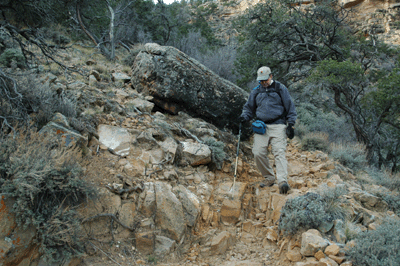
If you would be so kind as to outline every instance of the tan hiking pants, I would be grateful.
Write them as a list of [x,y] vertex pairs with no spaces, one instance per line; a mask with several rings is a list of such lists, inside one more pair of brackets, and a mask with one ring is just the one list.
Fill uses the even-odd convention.
[[287,168],[286,149],[287,145],[286,128],[288,126],[281,124],[273,124],[271,125],[267,125],[267,129],[265,135],[254,134],[254,142],[252,151],[254,155],[256,165],[258,169],[261,173],[264,178],[271,179],[275,179],[274,171],[269,161],[268,156],[268,146],[271,145],[272,153],[275,159],[276,173],[276,178],[278,184],[283,181],[287,181],[287,177],[288,173]]

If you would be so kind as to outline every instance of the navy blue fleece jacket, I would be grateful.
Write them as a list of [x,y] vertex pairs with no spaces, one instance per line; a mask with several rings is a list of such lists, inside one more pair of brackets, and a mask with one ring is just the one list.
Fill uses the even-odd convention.
[[[243,108],[242,115],[246,120],[250,120],[254,117],[260,120],[264,121],[268,121],[276,118],[283,114],[283,112],[287,111],[286,116],[271,123],[274,124],[295,124],[297,117],[295,106],[287,88],[282,84],[274,80],[270,87],[264,88],[260,85],[253,89],[250,94],[248,100]],[[280,90],[281,98],[275,90],[275,84],[276,86],[276,90]]]

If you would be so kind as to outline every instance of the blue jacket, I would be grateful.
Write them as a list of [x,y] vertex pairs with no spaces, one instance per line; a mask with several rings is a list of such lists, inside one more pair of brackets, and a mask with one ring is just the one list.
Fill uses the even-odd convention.
[[[251,120],[255,116],[259,120],[269,123],[268,121],[275,119],[282,115],[285,111],[287,112],[286,116],[275,121],[269,124],[295,124],[297,117],[295,106],[287,88],[279,82],[273,80],[273,83],[266,89],[260,85],[253,89],[250,94],[248,100],[244,106],[241,116],[247,120]],[[275,82],[276,84],[276,90],[280,90],[280,96],[275,90]]]

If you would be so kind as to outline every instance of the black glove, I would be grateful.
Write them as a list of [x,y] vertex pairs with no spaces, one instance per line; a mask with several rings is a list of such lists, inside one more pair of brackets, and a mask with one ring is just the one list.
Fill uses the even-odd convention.
[[242,124],[248,121],[245,117],[241,116],[239,118],[241,124],[242,122]]
[[286,134],[289,139],[293,139],[294,137],[294,130],[293,126],[294,126],[293,124],[289,124],[287,127],[286,132]]

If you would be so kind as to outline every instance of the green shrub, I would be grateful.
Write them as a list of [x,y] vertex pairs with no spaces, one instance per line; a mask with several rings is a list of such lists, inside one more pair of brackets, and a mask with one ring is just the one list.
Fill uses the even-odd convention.
[[376,196],[380,197],[388,204],[388,208],[392,211],[398,215],[400,215],[400,195],[397,193],[393,193],[377,193]]
[[347,221],[346,222],[345,227],[345,231],[346,241],[350,241],[354,239],[362,232],[361,225],[353,222]]
[[332,189],[326,188],[322,194],[312,193],[310,192],[304,195],[287,200],[281,211],[281,215],[279,221],[279,230],[284,232],[285,235],[295,235],[299,230],[318,229],[319,226],[326,222],[332,222],[337,219],[344,219],[345,216],[344,211],[340,206],[339,195],[343,194],[342,189]]
[[41,84],[38,80],[29,77],[24,80],[20,80],[18,88],[23,98],[23,102],[24,106],[28,109],[28,112],[32,112],[37,114],[36,119],[36,123],[39,128],[43,126],[50,121],[54,114],[54,113],[58,112],[62,114],[68,118],[73,118],[77,116],[76,105],[77,107],[76,97],[72,94],[66,94],[58,95],[56,91],[52,90],[49,86],[45,84]]
[[13,64],[16,63],[17,67],[24,68],[26,65],[24,56],[20,49],[12,48],[8,48],[10,49],[6,49],[0,56],[0,64],[1,64],[8,67],[12,67]]
[[226,156],[225,152],[224,151],[224,146],[225,146],[223,142],[215,140],[214,138],[209,137],[205,137],[203,140],[206,145],[208,145],[211,150],[212,154],[211,153],[212,159],[212,160],[216,165],[218,169],[221,169],[222,167],[223,162]]
[[385,187],[392,190],[396,190],[400,192],[400,175],[399,173],[395,174],[392,174],[387,171],[383,170],[381,171],[378,169],[370,167],[366,168],[365,168],[368,174],[368,176],[371,180],[371,182]]
[[387,266],[400,265],[400,221],[397,219],[387,219],[375,230],[369,230],[358,234],[355,238],[356,244],[354,248],[350,249],[347,253],[355,266]]
[[[331,111],[325,113],[323,109],[317,107],[309,102],[302,102],[295,107],[298,114],[299,123],[296,123],[295,130],[300,130],[295,134],[300,137],[302,133],[304,134],[308,132],[324,132],[328,135],[331,142],[342,141],[355,141],[355,135],[351,123],[348,122],[344,116],[340,117]],[[304,127],[304,129],[300,129],[300,126]],[[332,110],[329,107],[328,110]]]
[[339,162],[344,166],[356,171],[359,170],[364,169],[367,165],[366,153],[365,148],[363,145],[355,143],[348,144],[332,144],[330,149],[330,153],[329,153],[331,157]]
[[59,45],[65,45],[71,42],[71,39],[68,37],[64,35],[57,32],[55,32],[52,37],[53,42]]
[[329,152],[329,144],[328,139],[329,137],[326,133],[322,132],[312,132],[307,134],[302,138],[301,142],[301,146],[302,150],[309,151],[313,151],[317,150],[325,152]]
[[10,212],[15,214],[17,224],[22,227],[35,226],[37,233],[36,239],[40,245],[40,251],[48,261],[59,262],[63,259],[78,255],[83,252],[83,235],[81,230],[80,219],[74,208],[90,197],[94,196],[93,189],[83,180],[83,171],[78,160],[80,156],[79,151],[72,149],[67,149],[59,143],[57,139],[50,136],[44,136],[32,131],[25,131],[17,130],[16,134],[4,135],[0,136],[0,192],[16,200]]

